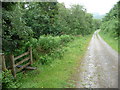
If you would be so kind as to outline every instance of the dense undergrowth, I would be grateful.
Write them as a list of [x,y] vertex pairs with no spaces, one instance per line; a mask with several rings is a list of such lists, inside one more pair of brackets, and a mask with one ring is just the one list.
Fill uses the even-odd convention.
[[[82,57],[83,57],[89,42],[91,38],[91,35],[87,35],[89,36],[81,37],[83,36],[78,37],[74,37],[74,40],[73,40],[65,45],[67,46],[62,47],[62,50],[65,51],[61,58],[56,57],[55,59],[53,56],[46,56],[46,60],[49,60],[50,57],[52,61],[53,59],[54,61],[48,64],[42,65],[40,59],[36,61],[33,65],[33,66],[37,67],[37,70],[27,72],[27,71],[23,73],[18,73],[18,75],[17,75],[20,86],[20,88],[62,88],[75,87],[75,81],[71,80],[71,76],[75,73],[80,62]],[[56,53],[53,55],[57,55],[59,53]],[[23,76],[24,74],[24,77],[20,77]]]
[[120,11],[120,1],[118,1],[114,6],[109,12],[110,13],[107,13],[105,17],[102,19],[101,30],[100,34],[107,43],[114,49],[119,52],[120,52],[120,50],[118,46],[119,45],[120,33],[120,23],[119,18],[120,20],[120,13],[119,15]]
[[[68,44],[66,43],[70,43],[69,42],[74,40],[74,37],[72,36],[67,35],[55,36],[55,37],[48,35],[50,36],[41,36],[39,39],[31,38],[31,40],[27,42],[23,50],[22,48],[21,51],[24,51],[25,47],[31,46],[32,48],[33,46],[33,58],[35,61],[36,59],[38,63],[42,65],[46,64],[50,64],[51,62],[57,58],[62,58],[63,55],[65,51],[65,50],[62,48]],[[3,82],[2,82],[4,87],[2,88],[6,87],[10,88],[17,87],[17,84],[14,84],[14,82],[17,82],[13,77],[10,72],[11,71],[5,71],[7,72],[3,72]]]
[[73,36],[68,35],[54,36],[55,37],[48,35],[50,36],[41,36],[38,40],[34,38],[33,38],[25,44],[32,47],[33,47],[33,56],[35,60],[40,60],[41,64],[48,64],[52,61],[54,60],[49,57],[58,58],[62,57],[63,53],[64,55],[64,50],[62,50],[62,47],[66,46],[67,42],[68,44],[69,42],[74,40]]
[[[88,36],[92,34],[95,30],[99,28],[100,26],[101,21],[96,19],[94,19],[92,14],[88,13],[84,7],[80,5],[72,5],[71,8],[66,8],[64,4],[62,3],[58,3],[57,0],[55,1],[57,2],[2,2],[2,42],[2,52],[4,53],[6,61],[6,65],[10,67],[10,60],[9,55],[13,54],[15,57],[27,51],[29,47],[32,47],[33,55],[33,62],[37,62],[36,63],[32,65],[38,67],[38,70],[33,71],[31,72],[31,76],[24,75],[20,75],[21,73],[18,74],[17,80],[13,79],[11,75],[10,71],[3,72],[2,82],[3,86],[1,87],[5,88],[20,87],[18,86],[25,87],[29,87],[28,85],[35,88],[36,87],[64,87],[60,85],[63,84],[67,80],[69,75],[73,70],[74,69],[68,69],[73,67],[77,61],[75,61],[77,56],[78,55],[82,56],[89,38]],[[36,84],[41,78],[44,82],[43,84],[42,81],[37,84]],[[20,78],[23,82],[21,84],[19,83]],[[55,76],[58,71],[59,73],[58,77]],[[34,84],[30,82],[34,81],[36,83],[35,84]],[[56,67],[53,69],[49,67]],[[58,62],[62,64],[55,63]],[[33,80],[38,80],[36,82]],[[53,70],[53,72],[51,71],[48,70]],[[76,37],[74,36],[78,36],[78,38]],[[40,72],[40,74],[36,75]],[[17,60],[20,61],[21,59]],[[64,78],[61,77],[63,76]],[[30,78],[33,77],[32,79]]]

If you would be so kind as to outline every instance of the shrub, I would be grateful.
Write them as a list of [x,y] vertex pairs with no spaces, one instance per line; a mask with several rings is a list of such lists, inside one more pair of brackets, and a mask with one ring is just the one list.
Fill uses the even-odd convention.
[[45,36],[41,36],[38,41],[38,46],[40,51],[47,53],[48,53],[54,50],[60,46],[60,38],[59,37]]
[[46,36],[42,35],[44,36],[40,36],[38,40],[34,38],[31,38],[30,41],[29,40],[26,44],[26,47],[32,46],[33,48],[33,58],[37,60],[40,60],[41,64],[47,64],[54,60],[56,58],[61,58],[63,56],[64,52],[64,50],[62,50],[62,47],[66,45],[66,44],[72,40],[73,40],[73,37],[68,35],[54,36],[52,36],[48,35],[50,36]]
[[61,44],[65,45],[67,43],[71,41],[71,39],[73,39],[71,36],[67,35],[62,35],[60,36],[61,40]]
[[40,57],[40,61],[42,65],[49,64],[52,62],[52,58],[46,54],[47,55],[41,56]]
[[38,40],[35,38],[31,38],[30,41],[28,41],[25,45],[26,48],[31,47],[36,48]]
[[2,72],[2,88],[17,88],[21,85],[17,83],[17,82],[12,75],[10,70],[6,70],[5,72]]

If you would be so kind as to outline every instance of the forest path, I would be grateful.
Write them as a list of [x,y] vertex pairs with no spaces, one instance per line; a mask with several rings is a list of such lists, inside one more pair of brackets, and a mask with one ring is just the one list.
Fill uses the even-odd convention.
[[77,78],[79,78],[76,85],[77,88],[118,88],[118,53],[111,48],[99,35],[99,33],[98,35],[99,29],[98,31],[94,31],[96,32],[94,33],[89,45],[87,52],[79,68],[79,74]]

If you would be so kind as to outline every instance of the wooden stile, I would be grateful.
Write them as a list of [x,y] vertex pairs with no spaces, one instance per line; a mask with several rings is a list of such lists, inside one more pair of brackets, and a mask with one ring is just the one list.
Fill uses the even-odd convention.
[[[15,78],[16,78],[16,72],[18,72],[25,68],[29,65],[33,63],[32,58],[32,47],[30,47],[27,52],[24,53],[16,57],[13,56],[15,55],[11,55],[11,61],[12,73]],[[16,67],[21,64],[27,61],[30,60],[28,63],[22,66],[16,71]],[[29,56],[15,64],[15,62],[16,60],[25,56],[28,55],[29,55]]]
[[[24,53],[16,57],[15,58],[13,54],[11,55],[10,56],[11,66],[8,67],[12,69],[12,73],[14,77],[15,79],[16,77],[16,73],[20,71],[25,68],[34,70],[35,69],[37,68],[29,67],[27,66],[33,63],[32,54],[32,47],[30,47],[27,52]],[[2,61],[0,64],[1,67],[1,63],[2,63],[2,69],[3,71],[7,70],[5,62],[5,58],[3,53],[1,54],[0,52],[0,57],[2,60],[0,61]],[[15,63],[16,60],[25,56],[28,55],[30,56],[26,57],[22,60],[17,63]],[[24,65],[19,65],[25,62],[27,61],[29,62]],[[19,68],[19,69],[16,70],[16,68]],[[19,66],[20,66],[21,67],[19,67]]]

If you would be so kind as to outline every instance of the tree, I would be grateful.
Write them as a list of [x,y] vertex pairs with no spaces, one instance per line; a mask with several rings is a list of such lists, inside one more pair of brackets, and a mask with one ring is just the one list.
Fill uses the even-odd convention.
[[2,5],[2,30],[3,33],[1,34],[3,34],[2,39],[3,42],[2,47],[3,52],[9,53],[13,52],[17,49],[21,48],[25,42],[29,40],[32,35],[32,33],[33,33],[31,28],[27,26],[26,25],[26,24],[22,17],[24,14],[23,8],[21,7],[21,3],[15,2],[3,2]]
[[103,29],[104,33],[108,33],[108,31],[110,35],[114,37],[118,37],[120,34],[119,35],[120,29],[119,24],[120,22],[119,21],[119,17],[120,5],[119,7],[120,2],[120,0],[118,3],[114,5],[114,6],[110,11],[110,12],[106,14],[107,15],[103,18],[101,28],[102,31]]
[[55,33],[53,32],[55,28],[54,29],[55,15],[56,15],[58,10],[57,9],[57,2],[31,2],[26,5],[28,6],[26,12],[26,13],[24,17],[25,20],[27,24],[27,26],[31,27],[34,33],[34,37],[37,38],[39,38],[40,35],[44,35],[45,33],[45,35]]

